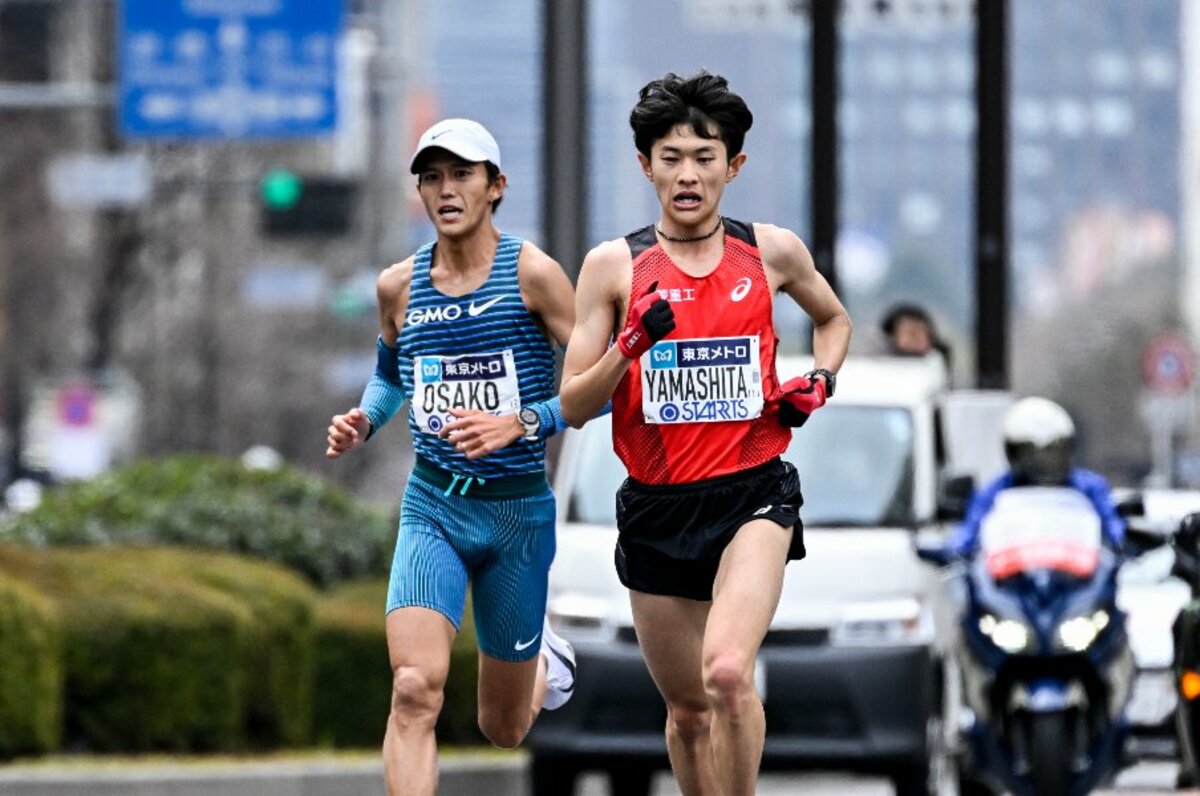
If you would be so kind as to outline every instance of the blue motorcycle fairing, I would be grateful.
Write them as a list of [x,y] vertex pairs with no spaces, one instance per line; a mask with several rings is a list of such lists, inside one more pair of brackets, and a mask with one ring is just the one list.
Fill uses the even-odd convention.
[[[961,623],[965,656],[963,676],[974,681],[968,690],[984,699],[976,702],[976,722],[969,733],[978,777],[1001,780],[1017,795],[1031,792],[1028,777],[1021,772],[1010,734],[1011,722],[1022,720],[1021,716],[1074,712],[1089,717],[1082,726],[1093,727],[1081,750],[1091,765],[1073,775],[1072,794],[1083,794],[1120,767],[1121,751],[1129,730],[1122,714],[1128,695],[1128,673],[1123,670],[1132,668],[1124,615],[1116,606],[1116,574],[1122,560],[1110,550],[1102,549],[1096,571],[1089,579],[1046,571],[1027,572],[994,582],[982,560],[971,561],[964,574],[967,587],[967,609]],[[980,630],[980,618],[989,615],[1022,623],[1033,636],[1024,651],[1008,654]],[[1059,643],[1057,633],[1063,622],[1076,617],[1093,617],[1101,610],[1108,614],[1108,623],[1084,651],[1068,651]]]
[[993,666],[1010,654],[999,649],[977,628],[978,619],[985,613],[1004,619],[1019,621],[1034,632],[1035,642],[1029,649],[1019,654],[1068,654],[1057,645],[1056,633],[1063,621],[1079,616],[1090,616],[1100,609],[1109,613],[1109,624],[1093,644],[1093,648],[1115,638],[1124,638],[1124,614],[1116,608],[1116,574],[1120,561],[1111,551],[1103,550],[1098,567],[1091,579],[1085,580],[1059,573],[1045,572],[1023,573],[998,582],[991,579],[983,562],[979,560],[972,562],[967,574],[968,600],[969,609],[964,616],[964,636],[974,652]]

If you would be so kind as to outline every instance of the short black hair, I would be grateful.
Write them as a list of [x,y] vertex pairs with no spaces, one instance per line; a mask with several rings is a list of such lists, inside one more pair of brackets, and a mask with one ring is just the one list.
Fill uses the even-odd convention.
[[[697,136],[707,139],[721,138],[731,159],[742,151],[745,134],[753,125],[753,116],[742,97],[730,90],[726,78],[703,70],[686,79],[672,72],[648,83],[640,90],[639,100],[630,113],[630,122],[638,151],[649,159],[654,142],[666,136],[679,125],[688,124]],[[713,125],[718,130],[717,136],[711,133]]]
[[936,329],[932,319],[928,312],[918,305],[909,303],[901,303],[890,308],[885,315],[881,323],[881,327],[884,334],[891,336],[902,319],[912,319],[924,323],[928,329],[932,338],[936,339]]
[[[423,152],[413,165],[413,171],[417,176],[419,185],[420,172],[424,170],[432,153],[439,152],[449,155],[465,163],[473,162],[464,160],[460,156],[439,147],[431,147]],[[489,184],[494,184],[501,173],[499,167],[490,161],[483,161]],[[493,202],[491,208],[494,215],[503,200],[503,194]]]

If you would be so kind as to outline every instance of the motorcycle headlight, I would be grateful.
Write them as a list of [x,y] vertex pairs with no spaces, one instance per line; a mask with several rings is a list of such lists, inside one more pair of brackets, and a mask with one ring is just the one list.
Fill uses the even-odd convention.
[[1056,634],[1059,645],[1070,652],[1082,652],[1088,649],[1110,622],[1110,615],[1105,610],[1099,610],[1090,615],[1073,617],[1062,622],[1059,626]]
[[990,614],[985,614],[978,621],[979,630],[998,647],[1005,652],[1012,654],[1024,652],[1030,647],[1033,641],[1033,635],[1028,626],[1019,621],[1005,618],[999,618]]

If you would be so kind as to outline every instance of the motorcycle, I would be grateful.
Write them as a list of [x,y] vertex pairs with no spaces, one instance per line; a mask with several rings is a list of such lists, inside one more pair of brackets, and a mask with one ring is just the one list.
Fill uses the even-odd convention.
[[[1135,668],[1122,613],[1116,605],[1116,576],[1122,556],[1102,545],[1101,519],[1085,495],[1067,488],[1021,487],[1002,491],[981,528],[978,555],[961,564],[966,605],[959,620],[955,653],[962,679],[966,737],[966,759],[960,762],[963,792],[1009,791],[1036,796],[1084,795],[1120,770],[1128,727],[1123,715],[1131,690]],[[958,565],[944,547],[918,543],[918,556],[940,566]]]
[[1200,513],[1192,513],[1182,519],[1171,540],[1175,555],[1172,575],[1184,580],[1191,588],[1192,600],[1179,614],[1173,626],[1174,644],[1174,672],[1178,698],[1176,712],[1176,726],[1180,765],[1177,785],[1181,787],[1195,787],[1200,784]]

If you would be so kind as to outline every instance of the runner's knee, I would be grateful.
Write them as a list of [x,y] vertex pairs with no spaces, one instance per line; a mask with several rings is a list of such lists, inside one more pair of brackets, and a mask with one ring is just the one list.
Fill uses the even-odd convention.
[[531,724],[529,709],[523,710],[520,715],[506,715],[497,711],[484,712],[481,708],[478,718],[478,726],[485,737],[494,745],[501,748],[509,749],[517,747],[523,740],[527,734]]
[[686,705],[668,704],[668,720],[671,730],[675,736],[686,743],[708,737],[713,713],[707,703]]
[[391,712],[394,720],[407,724],[418,723],[426,723],[432,726],[436,721],[444,700],[443,683],[417,667],[401,666],[394,669],[392,691]]
[[753,689],[753,673],[752,664],[747,662],[744,656],[736,651],[728,651],[715,654],[705,661],[703,672],[703,679],[706,691],[714,705],[726,705],[732,708]]

